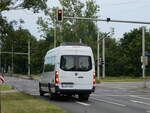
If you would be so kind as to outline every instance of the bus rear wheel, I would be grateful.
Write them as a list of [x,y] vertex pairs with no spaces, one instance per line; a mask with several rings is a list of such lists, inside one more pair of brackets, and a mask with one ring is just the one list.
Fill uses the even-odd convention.
[[46,92],[42,91],[41,86],[41,85],[39,82],[39,90],[40,96],[44,96],[44,93]]

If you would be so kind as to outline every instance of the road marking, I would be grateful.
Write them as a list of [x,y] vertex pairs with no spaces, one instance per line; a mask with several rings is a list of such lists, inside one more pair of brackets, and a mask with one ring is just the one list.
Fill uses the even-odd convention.
[[135,103],[144,104],[145,105],[149,105],[150,107],[150,103],[146,103],[141,101],[131,100],[129,100]]
[[91,94],[91,96],[96,96],[100,97],[104,96],[108,97],[106,96],[111,97],[118,97],[116,96],[121,97],[131,96],[129,95],[101,95],[95,94]]
[[116,89],[125,90],[128,88],[119,87],[116,87]]
[[132,93],[136,92],[138,91],[128,91]]
[[150,111],[147,111],[147,113],[150,113]]
[[76,103],[86,106],[90,106],[90,104],[85,103],[77,101]]
[[127,106],[119,103],[118,103],[105,100],[101,99],[99,99],[91,97],[91,99],[98,101],[99,101],[111,104],[123,107],[125,107]]
[[134,95],[128,95],[131,97],[142,99],[146,100],[150,100],[150,98],[147,98]]

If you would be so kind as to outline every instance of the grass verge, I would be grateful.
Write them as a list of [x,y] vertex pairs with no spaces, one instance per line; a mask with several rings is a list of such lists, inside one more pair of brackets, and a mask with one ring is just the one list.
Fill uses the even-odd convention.
[[1,94],[2,98],[2,107],[1,105],[2,109],[2,113],[68,113],[61,108],[47,101],[31,96],[30,95],[19,92],[14,92],[12,93],[3,93]]
[[[132,82],[141,81],[145,80],[141,77],[104,77],[106,78],[101,78],[99,82],[99,80],[97,80],[97,84],[98,83],[101,81],[104,82]],[[146,80],[150,80],[150,78],[146,78]]]
[[0,90],[8,90],[13,89],[10,85],[4,84],[0,84]]

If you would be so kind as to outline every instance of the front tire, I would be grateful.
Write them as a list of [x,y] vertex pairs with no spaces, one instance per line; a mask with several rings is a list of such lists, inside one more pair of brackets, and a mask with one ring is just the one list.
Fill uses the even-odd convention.
[[42,91],[41,87],[41,83],[39,83],[39,90],[40,96],[44,96],[44,93],[46,92]]

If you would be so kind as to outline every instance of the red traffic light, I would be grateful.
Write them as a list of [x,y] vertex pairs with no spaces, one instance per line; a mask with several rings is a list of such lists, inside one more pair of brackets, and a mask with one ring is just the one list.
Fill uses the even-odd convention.
[[62,13],[63,11],[62,10],[58,10],[58,13]]
[[57,19],[58,21],[62,21],[63,19],[63,10],[59,9],[57,11]]

